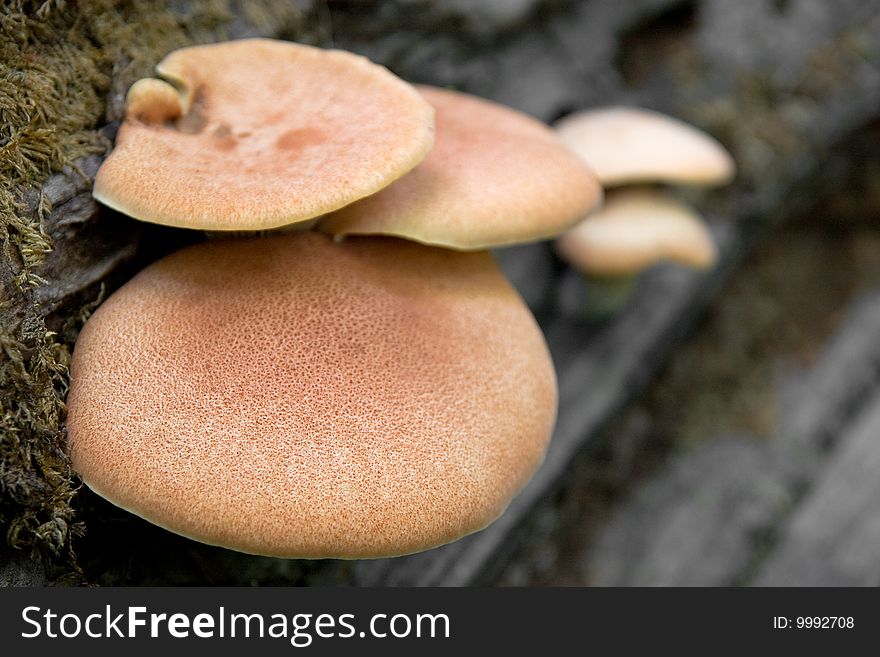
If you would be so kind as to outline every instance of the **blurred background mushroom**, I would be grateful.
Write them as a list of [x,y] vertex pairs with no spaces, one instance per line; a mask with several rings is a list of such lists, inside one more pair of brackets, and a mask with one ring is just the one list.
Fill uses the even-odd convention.
[[[1,88],[3,169],[0,203],[2,309],[0,379],[0,518],[6,539],[0,551],[0,582],[132,584],[715,584],[876,584],[877,496],[868,465],[876,454],[878,333],[876,292],[880,286],[878,164],[880,160],[880,4],[875,0],[760,0],[744,3],[709,0],[572,1],[526,0],[512,8],[493,1],[247,2],[11,3],[0,24],[2,79],[16,81]],[[249,556],[189,541],[120,511],[76,484],[66,456],[63,424],[70,349],[86,317],[112,292],[144,267],[197,238],[100,209],[90,198],[92,180],[122,118],[125,91],[174,49],[187,45],[267,35],[364,54],[408,81],[461,91],[505,104],[549,123],[580,110],[612,106],[643,107],[677,117],[715,136],[733,155],[739,172],[732,184],[709,192],[697,205],[714,234],[719,263],[707,273],[660,265],[643,276],[627,309],[604,324],[587,329],[559,311],[579,274],[560,264],[549,244],[515,246],[496,252],[501,266],[531,305],[546,335],[559,376],[560,417],[545,462],[500,518],[485,530],[421,555],[365,561],[301,561]]]
[[606,193],[603,206],[555,240],[555,249],[562,259],[584,275],[584,292],[581,309],[571,309],[571,315],[594,321],[604,321],[621,310],[632,294],[638,274],[658,263],[666,261],[697,269],[709,269],[716,263],[717,251],[712,234],[700,216],[684,202],[660,190],[636,187],[612,190]]
[[712,187],[729,182],[735,174],[735,163],[725,148],[710,136],[683,122],[656,112],[630,107],[610,107],[577,112],[557,122],[556,129],[562,140],[588,164],[604,187],[612,189],[603,206],[556,240],[556,250],[563,260],[585,275],[582,307],[571,309],[575,317],[582,314],[591,321],[601,321],[620,311],[631,296],[638,273],[664,260],[699,269],[708,269],[716,263],[717,253],[712,234],[699,215],[684,202],[658,187],[662,184],[676,184],[691,187]]
[[612,107],[581,111],[565,117],[555,124],[555,129],[565,143],[588,164],[604,187],[614,187],[644,183],[661,183],[703,186],[715,186],[729,182],[734,177],[735,163],[725,148],[710,136],[683,122],[656,112],[634,107]]

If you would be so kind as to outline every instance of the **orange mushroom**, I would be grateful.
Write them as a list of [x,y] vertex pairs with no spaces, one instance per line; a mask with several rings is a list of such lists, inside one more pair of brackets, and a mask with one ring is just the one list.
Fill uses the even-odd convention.
[[102,203],[141,220],[173,226],[218,231],[242,231],[268,229],[308,220],[378,191],[414,167],[425,157],[433,142],[433,110],[413,87],[367,59],[350,53],[264,39],[247,39],[178,50],[168,55],[156,68],[166,81],[149,79],[137,82],[129,91],[127,116],[118,133],[116,146],[97,174],[93,195]]
[[544,339],[532,316],[487,253],[461,253],[388,238],[350,239],[338,244],[318,232],[216,240],[178,251],[146,268],[103,303],[84,327],[74,350],[67,426],[73,466],[88,486],[108,500],[159,525],[200,541],[250,553],[288,557],[360,558],[399,555],[438,546],[484,527],[499,515],[541,462],[555,419],[557,396],[555,375]]
[[551,238],[578,222],[601,198],[601,188],[589,169],[545,124],[510,108],[463,93],[421,86],[417,90],[429,101],[436,111],[436,138],[434,148],[417,168],[379,192],[319,220],[318,229],[334,235],[385,234],[459,250],[474,250]]

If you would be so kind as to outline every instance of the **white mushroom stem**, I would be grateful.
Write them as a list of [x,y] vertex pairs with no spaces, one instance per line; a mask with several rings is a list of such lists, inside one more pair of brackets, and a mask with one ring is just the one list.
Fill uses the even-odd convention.
[[608,276],[588,275],[583,277],[584,286],[581,290],[582,294],[576,314],[581,315],[589,322],[600,322],[608,319],[622,310],[633,296],[638,278],[637,274],[624,274],[626,275]]

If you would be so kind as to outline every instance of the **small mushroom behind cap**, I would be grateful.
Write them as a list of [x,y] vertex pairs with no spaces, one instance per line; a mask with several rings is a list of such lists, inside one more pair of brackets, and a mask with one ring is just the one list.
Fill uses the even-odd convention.
[[158,124],[179,118],[184,112],[183,101],[179,91],[172,85],[162,80],[151,78],[145,78],[135,82],[130,88],[126,96],[126,112],[128,116],[135,120],[151,124]]
[[703,269],[712,267],[717,259],[717,248],[707,225],[689,206],[661,191],[652,189],[626,188],[609,192],[603,206],[557,240],[555,246],[560,256],[574,267],[585,273],[606,276],[624,275],[638,272],[664,259],[694,268]]
[[583,111],[567,116],[554,125],[561,139],[587,163],[605,187],[634,183],[652,182],[712,186],[729,182],[735,174],[735,164],[728,152],[713,137],[680,120],[649,110],[627,107],[610,107]]

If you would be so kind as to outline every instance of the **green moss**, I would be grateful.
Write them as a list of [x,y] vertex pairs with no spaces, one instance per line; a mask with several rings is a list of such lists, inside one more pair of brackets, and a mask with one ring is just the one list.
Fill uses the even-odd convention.
[[[188,44],[223,40],[233,19],[228,0],[198,0],[189,4],[189,9],[172,11],[166,2],[87,0],[78,2],[14,0],[5,4],[0,15],[0,524],[11,547],[38,550],[52,562],[76,571],[71,540],[81,531],[70,505],[77,487],[64,450],[63,422],[72,342],[90,308],[71,313],[61,337],[49,329],[36,301],[35,290],[44,283],[39,267],[53,246],[42,221],[51,208],[39,190],[46,178],[88,154],[105,154],[112,145],[98,130],[106,121],[120,118],[123,93],[135,79],[152,74],[154,65],[169,51]],[[258,30],[290,29],[297,12],[291,4],[266,2],[247,3],[250,23]]]

